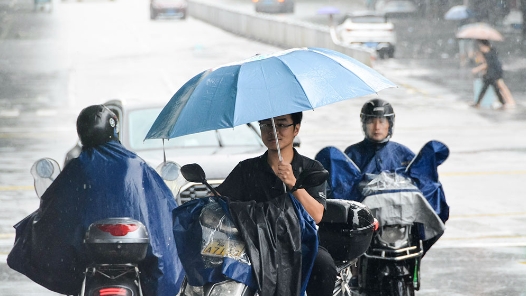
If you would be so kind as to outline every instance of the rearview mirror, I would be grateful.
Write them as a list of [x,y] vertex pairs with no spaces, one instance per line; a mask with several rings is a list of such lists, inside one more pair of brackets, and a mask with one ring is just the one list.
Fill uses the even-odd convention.
[[40,178],[50,178],[53,176],[55,169],[53,164],[51,160],[47,158],[43,158],[35,162],[35,170],[37,174]]
[[301,172],[298,178],[294,187],[298,188],[297,189],[313,187],[318,186],[324,183],[327,179],[329,175],[329,173],[327,170],[323,169],[324,170],[308,170]]
[[205,185],[215,196],[219,196],[219,195],[215,189],[208,183],[206,179],[206,175],[204,171],[200,165],[196,163],[192,163],[194,164],[188,164],[181,167],[181,172],[184,178],[189,181],[192,182],[201,183]]
[[196,163],[192,163],[194,164],[188,164],[181,167],[181,172],[184,178],[189,181],[191,182],[202,183],[207,180],[206,179],[206,175],[204,171],[200,165]]

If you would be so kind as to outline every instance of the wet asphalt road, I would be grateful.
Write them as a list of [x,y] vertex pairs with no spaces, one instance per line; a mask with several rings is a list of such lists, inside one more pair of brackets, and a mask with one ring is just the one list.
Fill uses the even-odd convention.
[[[13,225],[39,205],[31,188],[32,180],[28,170],[37,158],[49,156],[61,162],[65,153],[75,142],[74,121],[81,107],[116,97],[134,97],[149,100],[167,100],[182,83],[205,68],[248,57],[255,52],[270,52],[280,49],[245,40],[207,26],[190,18],[183,22],[176,20],[148,21],[146,1],[129,2],[93,0],[56,2],[53,13],[33,12],[31,1],[0,0],[0,44],[0,203],[0,295],[54,295],[11,270],[3,263],[14,239]],[[455,47],[440,37],[436,43],[417,38],[414,28],[419,28],[420,34],[429,35],[422,22],[417,25],[406,20],[398,20],[400,50],[394,60],[376,61],[375,68],[399,85],[398,89],[382,91],[381,96],[392,102],[398,115],[394,139],[417,151],[427,140],[438,139],[449,145],[451,156],[440,169],[441,177],[451,208],[451,215],[445,235],[428,254],[422,265],[422,289],[416,295],[526,295],[526,233],[522,225],[526,222],[526,205],[522,188],[525,181],[526,145],[522,132],[525,125],[525,111],[523,107],[505,112],[490,110],[471,110],[466,104],[472,99],[471,78],[454,57]],[[356,99],[306,113],[301,135],[303,145],[300,152],[311,157],[324,146],[333,145],[342,149],[362,138],[357,113],[364,99]],[[513,50],[513,54],[503,56],[508,84],[517,101],[524,103],[524,87],[519,78],[524,72],[521,53]],[[443,36],[449,36],[448,25],[443,25]],[[420,51],[409,44],[419,43],[431,45],[419,45]],[[318,16],[306,17],[315,21],[321,20]],[[438,27],[429,22],[428,27]]]

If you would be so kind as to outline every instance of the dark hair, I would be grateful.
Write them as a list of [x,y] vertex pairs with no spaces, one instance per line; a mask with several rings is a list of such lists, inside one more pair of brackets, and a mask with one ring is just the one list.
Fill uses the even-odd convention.
[[293,121],[293,124],[301,124],[302,119],[303,115],[303,113],[301,112],[295,112],[297,113],[293,113],[292,112],[291,117]]
[[[290,114],[294,125],[299,124],[301,124],[302,119],[303,115],[303,113],[301,112],[295,112],[297,113],[292,113]],[[257,121],[260,123],[264,120],[261,120]]]
[[487,46],[491,46],[489,40],[481,39],[477,39],[477,42],[483,45]]

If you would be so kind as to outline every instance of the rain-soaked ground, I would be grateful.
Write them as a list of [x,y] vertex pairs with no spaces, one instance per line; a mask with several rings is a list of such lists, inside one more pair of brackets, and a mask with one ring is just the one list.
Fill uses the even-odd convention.
[[[493,174],[492,170],[505,170],[498,162],[521,160],[516,154],[525,154],[523,140],[503,148],[498,144],[492,145],[492,136],[503,142],[506,136],[521,136],[521,132],[514,132],[524,121],[508,125],[491,125],[473,115],[475,111],[446,98],[443,102],[456,105],[450,110],[441,105],[442,101],[431,98],[425,104],[417,93],[432,91],[413,83],[405,101],[406,85],[396,91],[380,93],[396,105],[398,126],[395,140],[414,146],[423,142],[422,136],[440,136],[453,150],[447,163],[443,180],[450,202],[453,206],[446,237],[426,256],[422,266],[423,288],[416,295],[525,295],[525,252],[522,246],[524,218],[523,194],[519,187],[524,174],[519,161],[511,162],[503,175]],[[38,59],[31,55],[31,35],[6,36],[6,27],[0,26],[3,49],[15,44],[23,46],[27,51],[2,52],[0,71],[6,71],[8,63],[20,65],[21,69],[10,81],[3,81],[2,98],[17,98],[12,101],[1,101],[0,147],[1,165],[0,184],[8,189],[0,193],[0,221],[0,233],[10,235],[0,238],[6,244],[0,245],[3,260],[13,241],[12,224],[26,215],[28,210],[38,207],[38,200],[30,189],[31,177],[28,172],[31,163],[40,155],[50,156],[61,162],[64,152],[74,144],[74,125],[75,113],[43,113],[41,109],[52,110],[54,106],[63,106],[64,101],[47,101],[40,93],[56,93],[53,97],[65,100],[64,88],[57,83],[67,83],[63,72],[44,71],[46,67],[34,69]],[[403,73],[403,77],[391,77],[404,83],[406,78],[420,78],[443,85],[442,91],[465,96],[466,104],[472,100],[472,78],[468,67],[460,68],[454,34],[456,24],[443,21],[433,21],[421,19],[394,19],[398,35],[398,49],[395,59],[377,62],[380,69],[384,68],[397,69],[388,73]],[[349,133],[357,138],[361,136],[359,129],[337,130],[333,127],[345,125],[349,120],[348,109],[358,110],[360,103],[350,102],[349,108],[317,110],[306,115],[306,122],[302,127],[303,151],[317,151],[312,144],[329,140],[326,135],[319,135],[313,121],[345,136],[337,139],[342,142],[349,142]],[[515,38],[519,32],[507,32],[505,42],[495,44],[500,53],[506,72],[505,80],[517,101],[526,102],[525,90],[523,86],[526,63]],[[4,264],[0,264],[0,295],[56,295],[33,283]],[[479,186],[492,182],[495,177],[503,187],[513,180],[517,183],[505,189],[510,193],[501,197],[493,186],[480,192],[481,196],[475,196],[458,184],[458,179],[474,180],[466,185]],[[481,109],[479,115],[496,120],[524,116],[525,112],[502,113]],[[34,15],[33,21],[21,20],[26,26],[44,30],[49,23],[43,21],[46,15]],[[490,202],[484,191],[497,192],[496,196],[505,200],[502,205]],[[474,142],[485,144],[480,147],[471,147],[463,137],[470,137]],[[437,117],[424,118],[428,109],[436,110]],[[152,35],[161,35],[163,25],[171,22],[156,23],[159,28]],[[1,4],[10,5],[18,1],[0,0]],[[490,249],[482,243],[496,241]],[[481,124],[485,132],[481,135],[476,124]],[[98,1],[83,1],[88,7]],[[64,5],[75,6],[76,2],[66,1]],[[17,116],[15,109],[22,109],[22,116]],[[187,22],[203,27],[190,18]],[[446,123],[448,115],[452,117],[451,123]],[[462,175],[466,171],[473,171],[471,175]],[[481,158],[490,163],[477,162]],[[54,62],[48,59],[41,64]],[[473,241],[475,246],[465,246]],[[487,203],[496,209],[488,209]],[[465,126],[472,121],[474,126]],[[453,113],[447,115],[444,109]],[[480,231],[487,227],[488,232]],[[28,1],[26,7],[32,7]]]

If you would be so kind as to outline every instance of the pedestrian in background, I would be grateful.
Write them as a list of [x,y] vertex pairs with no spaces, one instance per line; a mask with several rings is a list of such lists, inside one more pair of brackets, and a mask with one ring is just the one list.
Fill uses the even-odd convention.
[[476,103],[471,106],[479,108],[482,100],[489,86],[492,85],[498,98],[502,105],[502,108],[514,107],[515,103],[510,91],[503,80],[503,71],[501,62],[498,58],[496,50],[493,48],[488,40],[477,40],[478,48],[479,46],[478,58],[482,60],[480,65],[472,69],[472,74],[484,73],[482,77],[483,84]]

